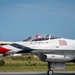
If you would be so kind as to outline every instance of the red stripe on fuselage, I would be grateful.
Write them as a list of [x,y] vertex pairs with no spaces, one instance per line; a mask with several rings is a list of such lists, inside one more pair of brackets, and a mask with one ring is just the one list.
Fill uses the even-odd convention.
[[4,54],[9,51],[11,51],[5,48],[1,47],[0,47],[0,54]]

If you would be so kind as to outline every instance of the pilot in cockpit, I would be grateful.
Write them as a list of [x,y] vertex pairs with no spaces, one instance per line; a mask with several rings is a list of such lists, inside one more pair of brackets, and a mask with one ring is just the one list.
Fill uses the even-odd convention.
[[35,37],[35,41],[37,41],[43,38],[42,37],[42,36],[37,34]]
[[42,36],[37,34],[35,37],[37,38],[35,39],[39,39],[44,38]]
[[48,40],[49,39],[49,35],[43,36],[37,34],[34,38],[33,41],[37,41]]

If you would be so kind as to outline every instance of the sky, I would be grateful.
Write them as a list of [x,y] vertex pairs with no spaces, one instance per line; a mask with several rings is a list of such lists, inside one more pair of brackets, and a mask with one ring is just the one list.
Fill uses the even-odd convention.
[[19,41],[24,39],[28,37],[29,36],[36,34],[51,34],[57,36],[71,39],[75,39],[75,0],[0,0],[0,40],[5,41]]

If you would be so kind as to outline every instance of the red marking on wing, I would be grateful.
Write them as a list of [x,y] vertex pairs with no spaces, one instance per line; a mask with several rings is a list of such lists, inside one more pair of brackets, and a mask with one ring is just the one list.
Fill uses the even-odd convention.
[[1,47],[0,48],[0,54],[4,54],[9,51],[11,50]]
[[67,44],[68,43],[64,40],[59,40],[59,45],[62,46],[66,46]]

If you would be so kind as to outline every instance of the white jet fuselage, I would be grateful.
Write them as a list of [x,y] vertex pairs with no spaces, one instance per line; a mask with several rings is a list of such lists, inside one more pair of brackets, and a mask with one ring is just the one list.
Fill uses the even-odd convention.
[[42,41],[32,41],[20,43],[19,44],[23,45],[32,49],[34,49],[30,52],[33,52],[37,54],[39,54],[39,58],[44,61],[58,62],[62,62],[71,61],[75,59],[75,40],[63,39],[62,37],[61,39],[57,39]]
[[75,40],[66,39],[62,38],[57,38],[59,39],[52,39],[37,41],[27,41],[15,42],[15,46],[13,42],[13,46],[12,44],[10,45],[5,45],[1,47],[8,49],[10,51],[8,51],[4,54],[17,53],[25,53],[32,52],[39,55],[39,58],[43,61],[58,62],[59,62],[74,61],[75,59]]

